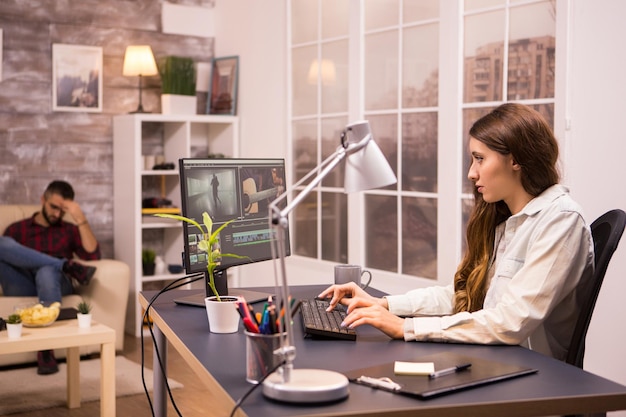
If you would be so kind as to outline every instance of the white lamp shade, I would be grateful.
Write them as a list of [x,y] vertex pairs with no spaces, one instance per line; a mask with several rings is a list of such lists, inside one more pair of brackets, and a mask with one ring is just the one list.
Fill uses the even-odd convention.
[[127,46],[125,54],[123,68],[123,76],[149,76],[158,74],[157,66],[150,46],[146,45],[135,45],[133,46]]
[[397,179],[393,171],[381,150],[372,137],[370,127],[368,121],[359,121],[348,125],[346,131],[348,144],[348,148],[363,141],[367,141],[365,146],[361,149],[348,154],[345,163],[345,172],[344,189],[346,193],[354,192],[378,188],[396,183]]
[[345,164],[345,172],[344,189],[346,193],[356,192],[366,190],[379,188],[396,183],[397,179],[393,171],[387,161],[384,155],[374,140],[370,140],[368,145],[359,151],[347,156]]

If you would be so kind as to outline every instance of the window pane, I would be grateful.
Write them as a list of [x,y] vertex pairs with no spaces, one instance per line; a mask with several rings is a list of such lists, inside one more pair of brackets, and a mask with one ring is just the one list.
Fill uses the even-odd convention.
[[293,159],[294,183],[298,181],[318,164],[317,151],[317,129],[315,120],[295,121],[292,126],[293,142]]
[[309,80],[309,74],[311,65],[317,60],[316,46],[300,47],[292,49],[293,59],[292,58],[293,94],[293,104],[292,106],[293,116],[297,116],[315,114],[317,107],[317,79]]
[[395,30],[386,32],[365,36],[365,84],[367,87],[364,92],[365,96],[365,110],[371,110],[397,108],[398,92],[398,31]]
[[437,279],[437,200],[421,198],[406,197],[402,199],[402,214],[403,218],[402,227],[402,257],[403,263],[402,272],[406,274],[424,277],[433,279]]
[[322,259],[339,263],[348,263],[347,246],[347,228],[348,224],[347,217],[347,195],[343,193],[322,192],[322,199]]
[[322,86],[322,113],[348,112],[348,41],[338,41],[322,45],[322,65],[320,66]]
[[397,258],[397,243],[398,239],[397,228],[398,221],[397,214],[397,200],[395,196],[365,195],[365,206],[366,258],[365,263],[367,267],[375,268],[393,272],[398,272]]
[[461,240],[462,244],[462,248],[461,253],[464,254],[467,249],[467,243],[466,234],[468,221],[472,210],[474,206],[474,201],[473,197],[471,198],[465,198],[461,200],[462,206],[462,238]]
[[[382,151],[397,177],[398,175],[398,157],[397,152],[398,136],[397,115],[393,114],[389,115],[372,115],[368,117],[372,134],[374,139]],[[393,190],[397,189],[396,183],[384,188],[386,189]]]
[[465,20],[464,52],[465,60],[464,75],[465,79],[464,86],[464,102],[497,101],[502,100],[503,67],[504,51],[504,26],[505,18],[504,11],[467,16]]
[[482,8],[488,7],[501,6],[505,4],[506,0],[465,0],[464,3],[466,11]]
[[412,191],[437,192],[437,176],[438,118],[435,112],[406,114],[402,117],[402,190]]
[[[338,117],[336,118],[327,118],[323,119],[321,124],[322,136],[322,160],[324,160],[336,151],[341,142],[341,135],[348,123],[347,117]],[[322,185],[328,187],[337,187],[343,189],[344,185],[344,171],[343,166],[338,166],[328,174],[326,178],[322,181]]]
[[291,1],[292,19],[291,29],[292,33],[292,44],[297,44],[305,42],[309,42],[317,40],[318,36],[318,1],[312,0],[308,0],[304,1]]
[[292,241],[294,246],[293,250],[294,254],[315,258],[317,257],[317,193],[313,192],[304,199],[293,211],[295,219],[294,224],[294,229]]
[[554,97],[555,45],[555,14],[554,5],[548,2],[520,7],[512,8],[510,15],[510,33],[508,67],[508,100],[514,100]]
[[403,48],[403,61],[402,104],[403,108],[412,107],[437,106],[438,100],[439,36],[439,24],[432,24],[409,28],[404,31]]
[[439,0],[403,0],[403,19],[404,23],[407,23],[424,20],[438,18],[439,16]]
[[398,25],[399,21],[399,0],[364,0],[365,31],[379,28]]
[[[349,15],[349,0],[322,0],[322,39],[325,39],[348,35]],[[303,4],[312,0],[302,0]]]

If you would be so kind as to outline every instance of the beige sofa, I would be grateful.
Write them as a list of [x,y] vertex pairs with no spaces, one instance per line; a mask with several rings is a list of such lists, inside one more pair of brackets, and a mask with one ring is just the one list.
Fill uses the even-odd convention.
[[[75,307],[83,298],[92,305],[93,319],[116,330],[116,350],[121,351],[123,347],[125,318],[129,293],[130,270],[126,263],[108,258],[96,261],[80,261],[98,268],[89,285],[79,288],[80,293],[62,297],[62,307]],[[41,209],[41,206],[31,205],[0,205],[0,234],[3,234],[7,226],[16,221],[29,217],[35,212]],[[37,300],[36,297],[4,297],[0,286],[0,317],[6,318],[12,311],[15,305]],[[7,355],[0,355],[0,366],[37,361],[35,352],[28,353]],[[98,346],[91,346],[80,349],[81,355],[98,352]],[[55,352],[57,357],[64,357],[66,353],[62,350]],[[66,221],[74,222],[70,216],[66,215]]]

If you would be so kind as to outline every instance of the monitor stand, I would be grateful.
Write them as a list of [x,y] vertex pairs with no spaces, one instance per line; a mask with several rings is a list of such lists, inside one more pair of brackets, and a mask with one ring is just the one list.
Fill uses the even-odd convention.
[[[227,274],[227,270],[215,271],[215,280],[216,288],[220,296],[229,295],[239,297],[243,297],[247,303],[255,303],[265,301],[271,296],[275,296],[272,293],[238,288],[228,288]],[[208,283],[209,281],[208,272],[205,272],[205,276],[204,280],[205,284],[205,293],[199,293],[177,298],[173,301],[177,304],[201,307],[205,308],[205,298],[214,294]]]

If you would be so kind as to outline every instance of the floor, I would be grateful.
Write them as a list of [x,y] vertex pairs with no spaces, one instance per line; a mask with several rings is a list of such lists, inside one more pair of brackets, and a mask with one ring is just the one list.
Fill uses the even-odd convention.
[[[168,352],[168,373],[170,377],[183,384],[184,388],[173,390],[172,395],[179,412],[173,407],[171,399],[168,403],[168,416],[198,417],[217,416],[229,416],[231,411],[229,406],[217,404],[211,393],[200,383],[194,372],[174,349],[170,348]],[[100,412],[100,401],[82,403],[80,408],[70,410],[65,407],[61,407],[11,415],[13,417],[91,417],[98,416]],[[118,397],[116,401],[116,415],[120,417],[148,417],[152,416],[149,403],[145,394],[130,396]],[[123,355],[131,360],[141,364],[141,339],[126,335],[125,339]],[[152,368],[152,345],[148,337],[144,340],[145,356],[145,364],[147,368]]]

